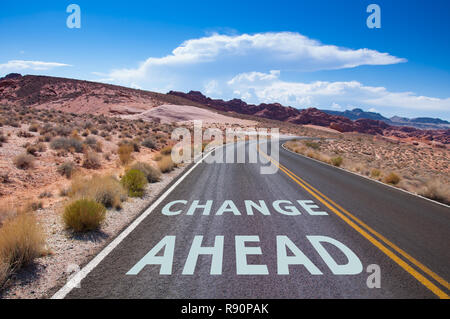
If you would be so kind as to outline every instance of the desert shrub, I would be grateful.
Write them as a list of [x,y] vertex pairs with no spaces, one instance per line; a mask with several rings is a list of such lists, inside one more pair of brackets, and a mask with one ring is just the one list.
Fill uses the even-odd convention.
[[173,171],[175,167],[175,163],[172,160],[171,156],[163,156],[158,162],[158,166],[161,172],[163,173],[167,173]]
[[126,139],[124,140],[122,140],[119,144],[119,146],[126,145],[130,145],[135,153],[140,151],[140,147],[138,142],[134,140]]
[[35,144],[35,146],[38,152],[45,152],[47,150],[47,146],[43,143],[39,143]]
[[98,229],[104,220],[106,216],[106,208],[101,204],[93,200],[89,199],[79,199],[69,204],[64,208],[63,219],[64,223],[66,227],[73,230],[77,232],[83,232]]
[[437,179],[427,181],[424,187],[419,193],[421,195],[430,199],[438,201],[448,205],[450,205],[450,186],[444,183]]
[[30,133],[23,130],[20,130],[17,134],[18,137],[26,138],[30,138],[34,136],[34,135]]
[[7,141],[7,137],[2,134],[4,133],[0,132],[0,144],[2,143],[6,143]]
[[342,162],[343,162],[343,158],[340,156],[335,157],[331,158],[331,164],[338,167],[341,166]]
[[89,136],[84,140],[84,144],[91,146],[92,146],[96,145],[97,141],[97,139],[95,137]]
[[35,202],[28,203],[28,208],[33,211],[36,211],[43,208],[43,203],[40,201],[33,201]]
[[152,183],[159,182],[161,177],[161,173],[158,169],[154,167],[149,164],[141,162],[138,162],[131,166],[131,169],[136,169],[144,173],[149,183]]
[[123,144],[119,146],[117,153],[118,153],[120,162],[124,165],[128,164],[131,161],[132,157],[133,148],[131,145],[127,144]]
[[76,168],[75,164],[71,161],[67,161],[57,167],[57,172],[63,176],[64,176],[67,178],[71,178]]
[[26,154],[22,154],[15,157],[13,161],[15,166],[20,169],[25,170],[33,167],[34,165],[34,158],[32,155],[28,154],[24,153]]
[[68,195],[73,198],[91,198],[108,208],[113,208],[120,209],[122,206],[122,202],[126,200],[127,194],[120,182],[114,176],[101,176],[95,175],[89,178],[79,176],[75,177],[71,184]]
[[39,125],[35,123],[31,124],[29,127],[29,131],[32,132],[38,132],[39,128]]
[[304,145],[313,149],[316,150],[320,149],[320,144],[316,142],[310,141],[304,141]]
[[400,181],[400,177],[396,174],[392,172],[391,173],[386,176],[385,175],[384,182],[388,184],[397,185]]
[[7,279],[10,274],[24,266],[32,263],[34,259],[41,256],[45,250],[45,237],[41,227],[37,222],[33,214],[26,212],[21,212],[15,216],[6,220],[0,230],[0,288]]
[[55,150],[59,150],[74,151],[80,154],[83,150],[83,144],[78,140],[74,138],[61,137],[57,137],[59,138],[55,138],[50,144],[50,147]]
[[161,149],[160,153],[163,155],[170,155],[172,151],[172,147],[170,146],[165,146],[165,147]]
[[372,169],[370,175],[371,173],[371,177],[376,178],[380,177],[381,175],[381,171],[378,169]]
[[72,127],[59,125],[60,126],[55,127],[54,130],[57,135],[65,137],[69,136],[72,132]]
[[139,170],[135,169],[130,169],[132,170],[128,170],[122,178],[121,181],[122,184],[128,191],[129,196],[134,197],[142,197],[144,193],[144,188],[147,183],[147,179],[144,173]]
[[143,144],[141,145],[150,149],[156,149],[157,145],[153,138],[147,138],[140,144]]
[[26,148],[26,152],[31,155],[36,156],[38,151],[36,147],[37,146],[31,145],[30,145]]
[[12,182],[11,180],[8,172],[3,172],[1,173],[0,174],[0,183],[7,184]]
[[91,169],[99,169],[101,166],[101,159],[99,155],[93,151],[87,151],[84,155],[84,160],[82,165],[84,168]]
[[40,193],[39,198],[49,198],[53,197],[53,196],[52,192],[48,191],[42,191],[44,192]]
[[17,215],[17,211],[10,202],[6,201],[2,201],[1,203],[0,201],[0,229],[4,221]]

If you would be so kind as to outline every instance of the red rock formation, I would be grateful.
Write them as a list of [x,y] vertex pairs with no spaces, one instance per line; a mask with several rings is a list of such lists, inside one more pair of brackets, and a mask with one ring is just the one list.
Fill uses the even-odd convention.
[[212,99],[205,96],[200,92],[194,91],[187,93],[171,91],[167,94],[182,97],[221,111],[227,111],[256,116],[298,124],[309,124],[327,127],[334,129],[340,132],[356,132],[374,135],[379,135],[396,137],[401,138],[410,138],[425,141],[432,141],[445,144],[450,144],[450,130],[422,130],[410,127],[405,127],[391,126],[380,120],[365,119],[361,119],[354,121],[342,116],[328,114],[315,108],[311,108],[300,110],[290,107],[285,107],[278,103],[253,105],[245,102],[239,99],[234,99],[229,101],[225,101],[218,99]]

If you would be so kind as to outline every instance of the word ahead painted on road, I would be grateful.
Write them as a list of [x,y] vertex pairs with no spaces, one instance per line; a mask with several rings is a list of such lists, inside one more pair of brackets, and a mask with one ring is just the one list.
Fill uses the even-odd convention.
[[[324,236],[306,236],[308,240],[329,268],[334,275],[353,275],[361,273],[363,269],[362,263],[356,255],[346,246],[340,242],[330,237]],[[313,275],[322,275],[321,270],[299,249],[297,245],[286,236],[276,236],[277,256],[277,275],[289,275],[289,266],[298,265],[302,265]],[[210,275],[222,275],[222,266],[224,246],[224,236],[215,236],[215,241],[213,246],[208,247],[202,246],[203,236],[199,235],[194,237],[189,254],[184,265],[182,275],[192,275],[194,274],[199,256],[204,255],[211,255],[212,259],[210,269]],[[171,275],[172,271],[176,240],[176,236],[166,236],[126,273],[129,275],[137,275],[148,265],[156,265],[160,266],[160,275]],[[256,243],[260,242],[259,236],[247,236],[235,236],[236,270],[236,275],[268,275],[269,273],[267,266],[263,264],[248,264],[247,257],[253,255],[262,255],[261,247],[247,246],[246,243]],[[325,248],[323,244],[331,245],[338,249],[347,257],[347,264],[338,264]],[[185,237],[181,240],[185,241]]]
[[[232,200],[226,200],[219,204],[217,209],[213,210],[214,201],[210,200],[203,201],[195,200],[190,203],[185,200],[176,200],[168,203],[163,207],[161,214],[168,216],[174,216],[182,214],[189,215],[239,216],[245,214],[250,216],[257,215],[267,216],[273,213],[289,216],[298,216],[304,214],[315,216],[328,216],[327,212],[323,211],[311,200],[298,200],[294,202],[287,200],[278,200],[269,205],[262,200],[256,201],[246,200],[238,206],[245,207],[241,212]],[[361,273],[363,269],[362,263],[355,253],[345,245],[337,240],[326,236],[306,236],[307,240],[334,275],[355,275]],[[323,275],[322,271],[312,262],[288,236],[280,235],[276,236],[277,270],[277,275],[290,275],[290,266],[304,266],[311,275]],[[224,236],[215,236],[214,245],[210,247],[203,245],[203,235],[196,235],[193,239],[189,253],[184,264],[182,275],[194,275],[199,256],[206,255],[211,255],[210,275],[222,275],[224,244]],[[176,236],[167,235],[158,243],[140,260],[128,271],[126,275],[138,275],[147,265],[160,266],[160,275],[172,275],[176,242]],[[260,237],[255,235],[236,235],[234,239],[235,245],[236,275],[269,275],[267,264],[248,264],[247,257],[257,255],[263,255],[261,248],[254,245],[260,242]],[[338,264],[325,247],[339,250],[347,259],[346,264]],[[187,238],[183,238],[183,243]]]

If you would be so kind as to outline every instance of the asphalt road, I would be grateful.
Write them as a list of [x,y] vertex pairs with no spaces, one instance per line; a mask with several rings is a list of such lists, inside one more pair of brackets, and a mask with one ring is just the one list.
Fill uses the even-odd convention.
[[[279,163],[283,166],[274,174],[260,175],[261,163],[251,164],[202,163],[195,167],[148,216],[81,280],[81,286],[58,294],[67,298],[438,298],[449,294],[447,281],[450,277],[450,212],[449,208],[300,156],[280,147]],[[348,247],[358,258],[363,267],[355,274],[335,274],[306,236],[327,236]],[[126,273],[166,236],[176,236],[171,274],[160,274],[160,265],[147,265],[134,276]],[[212,255],[199,255],[193,274],[182,274],[195,236],[199,235],[203,236],[202,246],[214,246],[216,236],[223,236],[223,259],[215,261],[215,269],[221,269],[221,274],[211,274]],[[280,274],[279,262],[283,262],[276,236],[286,236],[306,257],[321,274],[311,274],[312,266],[288,265],[289,274]],[[250,251],[246,259],[249,265],[266,265],[254,268],[242,266],[242,256],[237,259],[236,236],[258,236],[259,242],[246,242],[245,247],[260,247],[261,253]],[[290,201],[302,215],[290,216],[277,212],[272,203],[280,200]],[[369,288],[366,281],[372,273],[367,271],[367,266],[377,264],[380,271],[380,288]],[[257,202],[263,200],[271,214],[265,215],[254,209],[254,215],[247,215],[245,200]],[[344,253],[331,244],[322,245],[339,266],[349,262]],[[210,215],[202,215],[202,209],[194,211],[193,215],[187,215],[188,207],[196,200],[203,204],[212,199]],[[326,212],[326,215],[310,215],[297,200],[311,200],[319,207],[311,210]],[[216,213],[225,200],[232,200],[241,215],[226,210],[221,216]],[[166,216],[162,211],[166,204],[180,200],[188,201],[186,205],[179,203],[171,207],[172,211],[182,210],[179,215]],[[229,148],[248,148],[248,144],[241,143],[216,150],[217,154],[229,154]],[[237,274],[245,268],[268,274]],[[169,257],[170,246],[160,252]],[[288,250],[287,255],[292,256],[293,252]],[[282,207],[288,209],[285,202]]]

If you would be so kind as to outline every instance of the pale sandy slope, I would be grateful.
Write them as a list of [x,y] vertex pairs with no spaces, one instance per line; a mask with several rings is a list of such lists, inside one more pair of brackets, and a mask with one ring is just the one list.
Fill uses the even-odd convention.
[[163,123],[178,122],[187,122],[195,120],[202,120],[204,123],[211,124],[215,123],[220,124],[234,124],[244,126],[254,126],[258,122],[240,119],[227,116],[209,110],[187,105],[172,105],[166,104],[151,109],[138,114],[128,115],[123,115],[122,118],[133,119],[137,119],[141,118],[145,120],[153,120],[158,117]]

